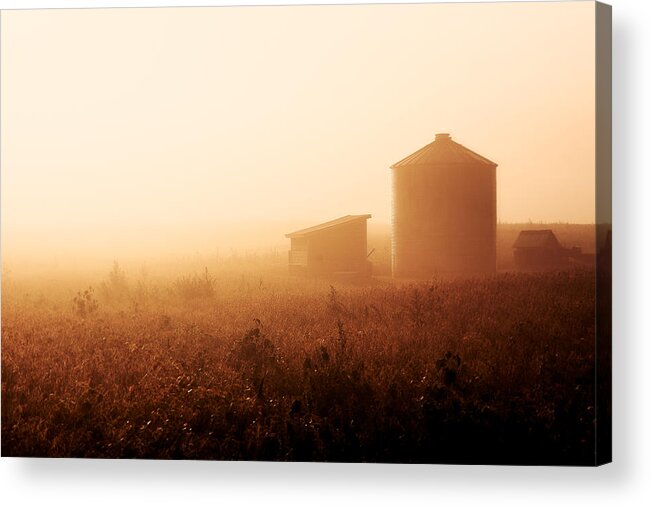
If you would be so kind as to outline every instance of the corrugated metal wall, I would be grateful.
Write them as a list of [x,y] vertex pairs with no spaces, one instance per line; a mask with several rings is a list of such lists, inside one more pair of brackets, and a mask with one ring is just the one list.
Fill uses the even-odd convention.
[[463,163],[432,163],[392,168],[393,193],[392,212],[392,267],[394,277],[426,278],[449,273],[464,275],[484,274],[495,272],[496,264],[496,167],[480,162],[470,164],[466,158]]

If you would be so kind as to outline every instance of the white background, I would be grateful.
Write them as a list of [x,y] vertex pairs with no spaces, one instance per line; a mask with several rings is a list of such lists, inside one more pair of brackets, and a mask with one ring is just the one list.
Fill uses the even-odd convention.
[[[0,459],[0,502],[7,504],[124,504],[139,503],[168,504],[216,503],[313,504],[353,503],[360,504],[515,504],[651,504],[651,345],[649,291],[651,284],[649,262],[650,238],[651,138],[649,97],[651,88],[650,64],[651,58],[651,3],[647,0],[613,0],[613,126],[614,318],[614,463],[600,468],[532,468],[518,467],[292,464],[250,463],[24,459]],[[0,8],[61,7],[220,5],[216,0],[62,1],[0,0]],[[272,0],[224,1],[220,4],[296,4],[305,2]],[[323,0],[314,3],[343,3]]]

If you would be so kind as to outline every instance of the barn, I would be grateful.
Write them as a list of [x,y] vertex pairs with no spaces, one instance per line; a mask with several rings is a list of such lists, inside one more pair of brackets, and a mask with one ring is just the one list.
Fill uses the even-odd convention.
[[495,273],[496,267],[496,164],[453,140],[448,133],[439,133],[431,143],[391,166],[393,183],[392,222],[392,269],[394,277],[427,278],[441,274],[472,275]]
[[514,256],[514,261],[518,269],[523,270],[545,270],[561,268],[568,265],[569,251],[562,247],[552,230],[548,229],[541,230],[524,230],[520,232],[513,246]]
[[347,215],[327,222],[286,234],[291,241],[291,248],[289,252],[289,272],[322,275],[368,276],[371,272],[371,265],[367,258],[367,220],[372,217],[369,213],[361,215]]

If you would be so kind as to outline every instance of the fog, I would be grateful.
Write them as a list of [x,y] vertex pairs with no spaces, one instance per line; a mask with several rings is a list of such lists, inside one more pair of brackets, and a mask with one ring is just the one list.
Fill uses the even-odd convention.
[[17,265],[103,264],[117,258],[159,258],[170,255],[225,254],[231,251],[287,249],[284,232],[348,214],[371,213],[370,226],[386,226],[390,219],[389,166],[433,140],[436,132],[450,132],[454,140],[498,163],[498,219],[503,222],[594,222],[594,27],[591,2],[535,4],[338,6],[229,8],[3,11],[1,97],[2,261]]

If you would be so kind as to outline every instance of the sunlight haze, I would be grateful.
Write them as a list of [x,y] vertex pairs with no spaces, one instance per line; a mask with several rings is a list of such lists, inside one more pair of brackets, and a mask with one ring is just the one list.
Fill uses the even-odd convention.
[[[437,132],[449,132],[454,140],[498,163],[498,221],[594,223],[594,91],[595,59],[593,2],[563,3],[535,3],[207,8],[115,9],[16,11],[2,13],[1,152],[3,253],[28,249],[34,252],[112,248],[111,255],[132,248],[156,251],[177,246],[191,234],[189,249],[255,245],[284,246],[286,231],[349,214],[372,213],[371,226],[390,222],[390,166],[433,140]],[[248,240],[217,232],[220,223],[231,230],[245,223]]]

